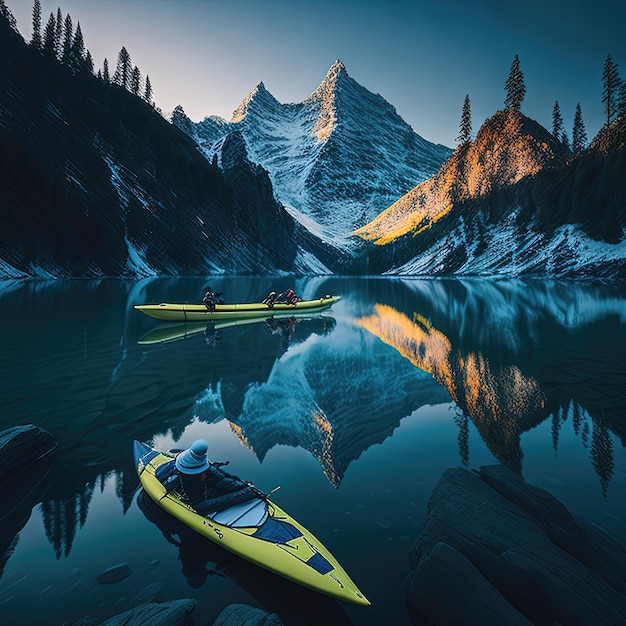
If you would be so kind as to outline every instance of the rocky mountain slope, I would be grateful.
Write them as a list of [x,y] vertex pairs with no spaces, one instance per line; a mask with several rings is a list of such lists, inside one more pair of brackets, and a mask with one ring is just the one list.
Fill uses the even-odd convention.
[[349,76],[344,65],[338,59],[331,67],[319,87],[301,104],[280,104],[261,83],[250,92],[235,111],[229,123],[217,118],[208,118],[197,124],[184,124],[182,128],[194,136],[210,159],[220,147],[220,141],[227,132],[238,129],[244,136],[251,160],[261,164],[269,173],[277,196],[303,224],[313,232],[330,241],[347,245],[346,234],[369,221],[415,185],[433,175],[452,153],[449,148],[429,142],[416,133],[380,95],[371,93]]
[[75,74],[52,58],[47,58],[27,44],[0,18],[0,220],[3,226],[0,242],[0,273],[6,277],[85,277],[110,276],[133,277],[154,274],[201,274],[210,272],[325,271],[318,258],[324,254],[319,243],[299,226],[276,200],[266,170],[249,161],[241,136],[234,132],[224,143],[222,168],[212,165],[198,152],[196,144],[160,116],[150,105],[122,88],[97,79],[86,70]]
[[602,139],[602,132],[587,150],[575,157],[543,127],[518,112],[506,110],[498,112],[483,124],[474,141],[460,145],[448,162],[430,179],[418,185],[368,224],[354,232],[355,236],[372,243],[362,250],[363,267],[374,273],[392,273],[418,275],[469,275],[502,276],[523,275],[577,277],[583,276],[626,277],[626,245],[623,234],[626,223],[626,180],[623,175],[625,158],[624,143],[626,120],[618,118],[610,128],[611,142]]

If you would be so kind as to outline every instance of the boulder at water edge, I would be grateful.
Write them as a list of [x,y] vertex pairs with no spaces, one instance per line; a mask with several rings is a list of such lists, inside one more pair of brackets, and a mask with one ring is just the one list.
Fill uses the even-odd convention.
[[193,599],[180,599],[168,602],[144,604],[106,620],[101,626],[191,626],[197,623],[192,613],[198,603]]
[[604,531],[582,517],[570,513],[565,506],[549,493],[527,483],[519,476],[503,466],[487,466],[474,473],[463,469],[448,469],[433,490],[419,537],[409,553],[411,571],[405,579],[403,587],[412,611],[434,625],[471,624],[560,624],[564,626],[578,624],[611,625],[626,622],[626,550]]
[[230,604],[217,617],[212,626],[283,626],[282,622],[276,614],[270,614],[263,610],[258,608],[243,604]]
[[31,424],[12,427],[0,432],[0,481],[5,480],[24,470],[40,459],[55,451],[58,445],[53,436],[48,431]]

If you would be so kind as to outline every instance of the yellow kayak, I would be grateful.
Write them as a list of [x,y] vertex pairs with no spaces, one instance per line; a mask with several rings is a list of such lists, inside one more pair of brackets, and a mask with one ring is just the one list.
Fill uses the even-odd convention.
[[166,487],[173,476],[174,455],[153,449],[135,440],[134,445],[135,464],[143,488],[150,497],[166,511],[200,534],[247,560],[306,587],[344,601],[363,606],[371,604],[325,546],[310,532],[268,498],[257,498],[234,506],[207,517],[201,515],[190,505],[182,501],[175,487]]
[[225,304],[216,304],[211,311],[203,304],[186,303],[180,304],[169,303],[134,305],[135,309],[151,317],[162,321],[177,322],[190,322],[215,321],[229,319],[244,319],[268,317],[269,315],[288,314],[296,312],[316,313],[327,309],[339,300],[340,296],[326,295],[318,299],[300,301],[295,304],[287,304],[277,303],[270,307],[263,303]]

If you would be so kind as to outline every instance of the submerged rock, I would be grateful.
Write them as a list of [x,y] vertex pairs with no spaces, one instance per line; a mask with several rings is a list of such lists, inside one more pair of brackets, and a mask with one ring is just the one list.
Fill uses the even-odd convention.
[[97,579],[98,583],[103,584],[112,584],[120,581],[132,574],[132,570],[127,563],[121,563],[110,567],[98,574]]
[[448,469],[433,490],[419,537],[409,553],[411,570],[404,582],[404,591],[416,614],[435,625],[487,623],[527,624],[608,624],[626,623],[626,550],[606,533],[583,518],[570,513],[564,505],[546,491],[528,484],[520,477],[503,466],[488,466],[475,473],[462,469]]
[[221,612],[213,623],[213,626],[283,626],[282,622],[276,614],[268,614],[265,610],[242,604],[230,604]]
[[135,594],[128,602],[128,607],[135,607],[155,601],[156,601],[159,595],[164,588],[164,584],[160,582],[155,582],[146,586],[139,588]]
[[196,623],[194,618],[191,614],[197,604],[196,600],[190,599],[181,599],[169,602],[145,604],[115,616],[102,623],[101,626],[190,626]]
[[56,450],[58,445],[52,434],[37,426],[29,424],[12,427],[0,432],[0,481],[5,480],[24,470],[37,461]]

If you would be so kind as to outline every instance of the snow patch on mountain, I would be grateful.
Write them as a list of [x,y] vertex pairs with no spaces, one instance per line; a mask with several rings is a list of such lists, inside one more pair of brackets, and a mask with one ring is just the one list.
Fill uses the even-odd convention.
[[15,279],[28,278],[26,277],[30,276],[12,266],[11,264],[0,258],[0,282]]
[[329,275],[333,273],[327,267],[309,251],[299,248],[294,263],[294,270],[299,273],[318,275]]
[[[129,198],[130,194],[134,195],[142,204],[146,209],[151,210],[150,206],[147,201],[145,191],[136,189],[129,188],[124,181],[121,171],[122,167],[115,163],[112,158],[107,155],[102,154],[103,159],[111,171],[111,182],[116,190],[120,201],[120,208],[123,214],[128,207]],[[126,231],[124,237],[128,253],[127,267],[132,276],[141,277],[155,276],[159,273],[147,263],[144,251],[133,244]]]
[[159,274],[146,261],[144,251],[133,244],[126,235],[124,239],[128,252],[128,259],[127,266],[130,272],[135,276],[140,277],[156,276]]
[[[454,276],[481,276],[499,278],[522,276],[541,276],[550,278],[591,277],[617,278],[626,266],[626,237],[617,245],[591,239],[575,225],[561,226],[551,238],[531,228],[522,232],[515,223],[515,214],[511,215],[507,220],[498,224],[484,227],[481,237],[477,237],[475,225],[468,224],[461,218],[455,228],[426,251],[403,265],[385,272],[389,275],[429,276],[446,274]],[[467,258],[460,266],[452,269],[449,260],[453,254],[462,253]]]

